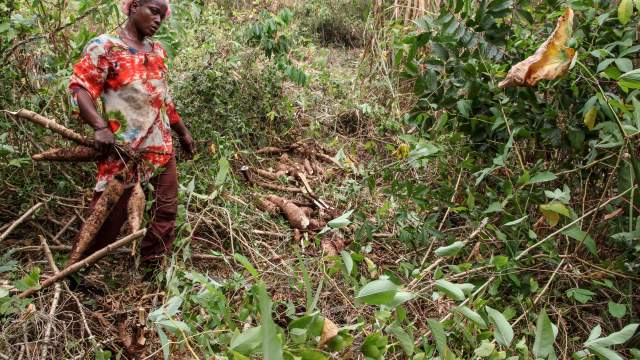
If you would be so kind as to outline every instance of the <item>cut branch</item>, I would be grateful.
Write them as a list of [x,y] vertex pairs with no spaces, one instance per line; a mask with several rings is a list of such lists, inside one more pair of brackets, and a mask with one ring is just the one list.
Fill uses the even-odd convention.
[[34,212],[40,208],[43,204],[42,202],[36,204],[32,207],[19,218],[11,224],[11,226],[0,235],[0,241],[4,240],[17,226],[29,218]]
[[67,267],[52,277],[47,279],[40,283],[40,288],[31,288],[19,294],[19,298],[25,298],[34,294],[40,290],[50,286],[56,283],[83,268],[94,263],[115,250],[145,235],[147,229],[142,229],[121,239],[103,248],[81,261],[77,262],[72,265]]

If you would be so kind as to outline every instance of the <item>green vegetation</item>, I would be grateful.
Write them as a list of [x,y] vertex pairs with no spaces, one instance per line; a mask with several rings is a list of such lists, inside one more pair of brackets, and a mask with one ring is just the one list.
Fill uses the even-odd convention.
[[[0,194],[5,203],[0,212],[0,234],[36,203],[44,203],[28,221],[20,223],[0,244],[0,356],[36,358],[43,352],[50,358],[349,359],[640,359],[639,320],[640,193],[638,189],[640,117],[639,3],[635,1],[565,0],[448,0],[437,5],[430,1],[279,1],[172,2],[173,14],[157,36],[170,54],[170,83],[177,106],[198,144],[195,160],[179,162],[180,196],[177,240],[172,253],[154,279],[145,283],[128,248],[73,276],[60,290],[60,306],[50,315],[56,288],[50,287],[25,300],[16,295],[53,273],[40,247],[40,236],[47,240],[60,267],[64,262],[79,222],[60,232],[89,202],[95,167],[33,162],[30,155],[63,142],[49,132],[5,113],[0,114]],[[13,0],[0,5],[0,110],[31,109],[79,131],[83,128],[70,117],[66,84],[84,44],[95,35],[114,29],[123,19],[114,0],[55,2]],[[498,87],[512,66],[533,54],[552,32],[567,6],[575,12],[571,35],[564,45],[578,53],[566,75],[528,87]],[[318,223],[299,232],[282,215],[263,210],[258,200],[274,193],[314,209],[306,216]],[[45,327],[53,327],[46,342]]]

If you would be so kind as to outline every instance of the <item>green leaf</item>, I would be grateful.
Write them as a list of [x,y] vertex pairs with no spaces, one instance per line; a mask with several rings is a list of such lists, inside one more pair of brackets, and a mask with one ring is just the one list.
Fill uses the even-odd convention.
[[262,342],[261,332],[261,325],[256,327],[252,327],[245,330],[241,333],[234,335],[231,341],[230,346],[230,350],[236,351],[245,355],[249,355],[259,348]]
[[481,329],[483,329],[487,328],[487,325],[483,318],[476,312],[469,308],[465,306],[459,306],[452,309],[455,311],[461,314],[474,323]]
[[453,256],[457,255],[464,246],[464,243],[461,241],[456,241],[450,245],[442,247],[437,248],[434,253],[438,256],[442,257],[449,256]]
[[353,260],[351,256],[347,251],[343,250],[340,253],[345,269],[349,275],[352,273],[353,267]]
[[489,340],[483,339],[480,346],[474,350],[474,354],[477,356],[482,358],[490,356],[494,351],[495,349],[495,345],[491,342],[487,341]]
[[565,235],[579,242],[583,242],[585,246],[589,251],[592,255],[597,256],[597,249],[596,244],[593,238],[587,233],[579,229],[578,225],[574,225],[567,229],[562,232]]
[[626,305],[624,304],[620,304],[609,300],[608,305],[608,309],[610,314],[614,317],[618,319],[620,319],[625,316],[626,312]]
[[395,308],[400,305],[415,298],[415,296],[413,293],[404,291],[398,291],[392,300],[384,305],[390,308]]
[[361,352],[365,355],[365,359],[371,359],[380,360],[384,359],[384,354],[386,347],[388,343],[388,337],[384,336],[379,333],[372,333],[367,336],[364,341],[361,347]]
[[622,357],[616,352],[608,348],[598,345],[591,345],[587,347],[594,353],[600,357],[609,360],[624,360],[624,358]]
[[427,319],[428,325],[431,330],[434,339],[436,343],[436,347],[441,358],[445,358],[450,351],[447,344],[447,338],[442,325],[439,321],[431,319]]
[[624,25],[629,22],[633,13],[633,5],[632,0],[621,0],[618,7],[618,19],[620,23]]
[[590,301],[595,294],[591,291],[586,289],[576,288],[572,289],[570,289],[566,291],[567,296],[574,299],[582,304],[585,304]]
[[557,176],[551,172],[547,171],[543,172],[541,172],[536,174],[529,179],[526,183],[528,185],[546,182],[551,181],[557,179]]
[[328,358],[321,352],[313,350],[308,349],[304,350],[300,353],[300,359],[303,360],[327,360]]
[[465,118],[469,118],[471,109],[471,100],[458,100],[456,104],[457,108],[461,115]]
[[257,278],[259,277],[259,273],[258,272],[255,268],[245,256],[239,253],[234,253],[233,255],[234,259],[242,265],[253,277]]
[[261,325],[262,329],[261,333],[262,341],[262,355],[265,360],[283,360],[283,353],[282,344],[278,334],[278,329],[272,318],[272,301],[266,290],[266,285],[262,282],[260,282],[254,286],[257,297],[261,320]]
[[456,284],[450,282],[443,279],[438,279],[434,285],[437,290],[444,293],[449,297],[457,301],[464,301],[466,298],[464,293],[460,287]]
[[386,331],[393,335],[398,341],[403,350],[407,355],[407,356],[411,356],[414,352],[414,340],[412,336],[406,332],[403,328],[398,325],[394,324],[387,327]]
[[559,214],[567,217],[571,216],[569,210],[565,205],[558,201],[552,201],[547,204],[542,204],[539,206],[540,210],[551,227],[558,225],[559,220]]
[[333,229],[341,228],[349,225],[352,222],[348,219],[354,211],[355,210],[350,210],[339,216],[339,217],[332,220],[327,223],[327,226]]
[[400,287],[388,279],[381,279],[370,282],[360,289],[356,298],[358,300],[370,305],[382,305],[392,302],[399,288]]
[[31,288],[36,289],[40,289],[41,287],[39,281],[40,269],[36,267],[32,269],[30,273],[21,279],[15,282],[15,286],[18,290],[23,291]]
[[536,358],[546,358],[550,356],[555,359],[556,357],[554,347],[555,336],[553,331],[553,327],[544,308],[539,313],[536,325],[535,338],[532,351]]
[[640,89],[640,69],[636,69],[631,71],[630,71],[623,74],[619,77],[618,82],[619,86],[623,88]]
[[216,176],[214,184],[216,185],[214,186],[219,186],[223,184],[226,180],[229,171],[230,165],[228,161],[225,157],[221,157],[218,162],[218,172]]
[[637,328],[638,328],[638,324],[629,324],[619,331],[611,334],[604,338],[600,338],[587,341],[585,345],[589,346],[594,345],[608,347],[615,345],[619,345],[624,343],[628,340],[634,335]]
[[526,215],[518,219],[506,223],[502,226],[513,226],[518,224],[522,222],[528,218],[528,215]]
[[513,339],[514,335],[513,330],[511,326],[502,313],[488,306],[485,307],[490,320],[495,326],[494,332],[494,336],[497,342],[503,346],[508,347],[511,343]]
[[501,202],[496,201],[496,202],[491,203],[483,213],[487,214],[489,213],[493,213],[502,212],[503,210],[503,206]]
[[163,356],[164,360],[169,360],[170,356],[170,345],[168,337],[165,332],[164,332],[160,326],[156,326],[156,331],[157,331],[163,353]]

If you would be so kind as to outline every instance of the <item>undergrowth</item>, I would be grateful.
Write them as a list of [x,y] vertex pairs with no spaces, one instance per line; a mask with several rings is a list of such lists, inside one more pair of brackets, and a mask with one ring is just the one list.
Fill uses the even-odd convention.
[[[180,202],[176,245],[153,281],[145,282],[127,248],[76,275],[61,291],[63,301],[56,312],[48,314],[55,289],[44,289],[29,300],[15,296],[52,272],[40,249],[40,235],[52,246],[57,264],[62,265],[90,195],[93,168],[31,162],[29,155],[59,142],[49,133],[4,113],[0,123],[1,224],[0,233],[35,203],[44,203],[31,220],[20,224],[3,242],[0,265],[0,356],[12,358],[37,358],[42,351],[54,358],[112,358],[323,359],[328,358],[409,359],[607,359],[640,358],[635,332],[638,319],[638,200],[634,166],[638,166],[636,144],[640,123],[637,68],[637,13],[631,1],[449,1],[404,21],[402,2],[339,1],[331,2],[172,2],[174,15],[158,36],[170,53],[171,86],[180,112],[197,140],[198,156],[179,165]],[[62,4],[14,1],[0,7],[1,86],[0,108],[10,110],[26,107],[78,129],[68,115],[66,81],[84,43],[97,34],[114,28],[121,19],[114,1]],[[579,55],[568,75],[530,88],[498,88],[509,67],[534,52],[552,31],[556,20],[568,5],[576,12],[572,43]],[[245,175],[248,168],[276,172],[282,164],[304,166],[304,159],[320,163],[308,180],[315,197],[267,189]],[[314,217],[326,210],[333,219],[318,230],[294,232],[284,217],[259,210],[258,200],[273,192],[313,207]],[[272,181],[279,186],[303,186],[289,173]],[[267,147],[279,147],[275,154],[256,150]],[[331,212],[317,205],[318,199],[330,204]],[[55,329],[44,342],[47,323]]]

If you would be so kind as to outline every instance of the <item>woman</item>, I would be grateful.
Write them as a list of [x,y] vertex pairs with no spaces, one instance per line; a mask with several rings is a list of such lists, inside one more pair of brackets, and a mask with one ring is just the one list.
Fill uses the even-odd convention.
[[[141,243],[142,260],[147,262],[160,258],[165,251],[170,249],[175,236],[174,232],[177,209],[177,181],[176,166],[171,136],[171,129],[176,132],[183,148],[190,159],[194,152],[194,142],[190,133],[181,120],[169,93],[165,77],[167,70],[165,63],[166,53],[160,44],[150,39],[170,12],[168,0],[129,0],[122,3],[122,9],[128,17],[125,25],[114,34],[104,34],[90,41],[85,48],[83,57],[74,67],[69,86],[78,115],[94,128],[96,148],[105,154],[110,153],[116,140],[129,146],[142,156],[144,164],[140,173],[141,181],[149,181],[153,187],[153,204],[147,233]],[[86,254],[90,254],[114,241],[127,218],[127,202],[133,188],[129,185],[98,233]],[[124,162],[113,154],[98,162],[98,173],[91,209],[104,190],[108,181],[125,168]],[[102,113],[97,111],[96,102],[99,97],[102,102]]]

